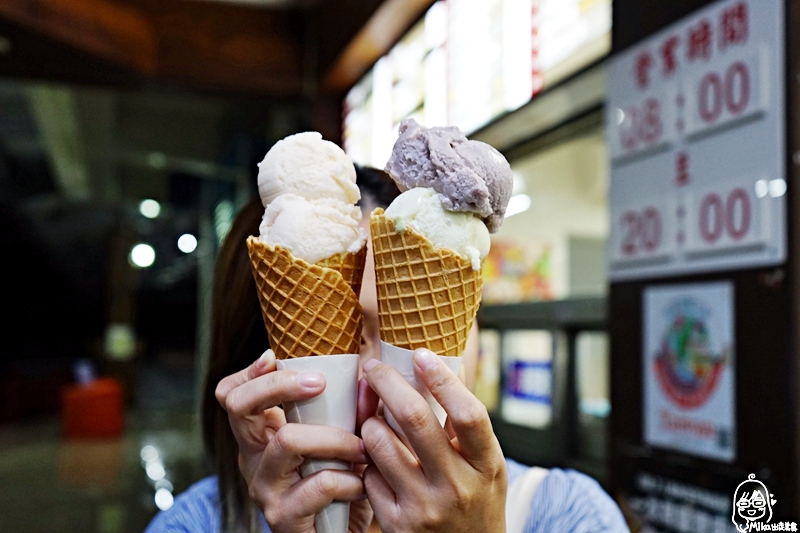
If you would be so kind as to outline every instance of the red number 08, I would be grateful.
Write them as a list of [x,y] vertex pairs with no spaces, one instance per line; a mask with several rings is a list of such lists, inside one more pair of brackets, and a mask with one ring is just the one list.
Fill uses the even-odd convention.
[[658,100],[654,98],[648,98],[642,103],[641,107],[630,107],[625,110],[626,119],[620,130],[620,138],[622,146],[627,150],[635,150],[641,142],[646,146],[655,143],[660,139],[663,132],[663,127],[660,114],[660,104]]
[[662,227],[661,218],[658,210],[653,207],[648,207],[641,211],[626,211],[622,216],[622,224],[625,235],[622,241],[621,249],[624,256],[634,256],[642,252],[646,252],[651,253],[658,249],[661,243],[662,233]]

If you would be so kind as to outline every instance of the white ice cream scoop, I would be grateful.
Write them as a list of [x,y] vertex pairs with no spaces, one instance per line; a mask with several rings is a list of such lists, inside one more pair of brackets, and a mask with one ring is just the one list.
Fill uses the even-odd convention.
[[329,199],[320,199],[308,200],[294,194],[284,194],[279,196],[267,206],[260,227],[260,241],[275,246],[283,246],[295,256],[312,264],[339,253],[355,253],[364,245],[366,238],[364,230],[359,227],[362,215],[360,207]]
[[385,211],[385,216],[393,221],[398,231],[404,231],[407,226],[427,238],[435,247],[448,249],[469,260],[475,270],[480,270],[481,262],[489,252],[491,243],[488,229],[481,219],[469,212],[454,212],[444,208],[439,195],[433,188],[417,187],[409,190],[397,197]]
[[355,169],[352,160],[334,143],[323,140],[319,132],[304,132],[289,136],[277,142],[269,151],[259,165],[258,186],[263,205],[267,206],[280,194],[293,193],[309,200],[327,198],[353,205],[360,199],[360,193],[356,183]]

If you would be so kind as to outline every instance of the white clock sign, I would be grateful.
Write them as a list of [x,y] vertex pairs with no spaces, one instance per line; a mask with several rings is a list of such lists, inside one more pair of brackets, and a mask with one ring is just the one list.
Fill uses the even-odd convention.
[[611,158],[609,270],[612,281],[620,281],[782,264],[786,257],[785,178],[784,16],[782,0],[726,0],[708,6],[610,59],[605,127]]

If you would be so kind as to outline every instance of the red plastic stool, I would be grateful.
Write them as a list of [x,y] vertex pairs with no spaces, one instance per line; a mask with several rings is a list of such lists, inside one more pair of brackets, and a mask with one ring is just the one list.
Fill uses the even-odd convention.
[[122,434],[124,426],[123,399],[123,392],[122,385],[116,380],[112,378],[100,378],[84,385],[72,385],[65,389],[62,395],[63,404],[62,417],[64,432],[68,439],[94,439],[118,437]]

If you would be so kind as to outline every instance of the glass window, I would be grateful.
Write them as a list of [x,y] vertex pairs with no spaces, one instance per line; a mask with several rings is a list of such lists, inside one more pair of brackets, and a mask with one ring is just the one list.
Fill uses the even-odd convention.
[[580,332],[576,339],[576,369],[578,404],[578,430],[580,454],[584,456],[602,458],[606,457],[608,418],[610,413],[609,378],[609,356],[608,335],[603,332]]
[[552,371],[554,348],[553,334],[545,330],[509,330],[503,334],[502,351],[502,363],[504,374],[504,383],[503,398],[501,406],[503,419],[513,423],[539,429],[549,427],[552,421]]
[[605,245],[608,232],[607,190],[608,186],[608,159],[602,129],[598,126],[557,145],[540,150],[511,162],[515,177],[515,186],[506,220],[499,232],[492,237],[492,249],[484,267],[484,300],[488,303],[559,299],[574,296],[603,296],[606,291],[606,270]]
[[497,330],[486,329],[480,331],[480,347],[479,358],[473,390],[476,397],[483,402],[489,412],[493,412],[496,408],[499,398],[500,366],[500,336]]

